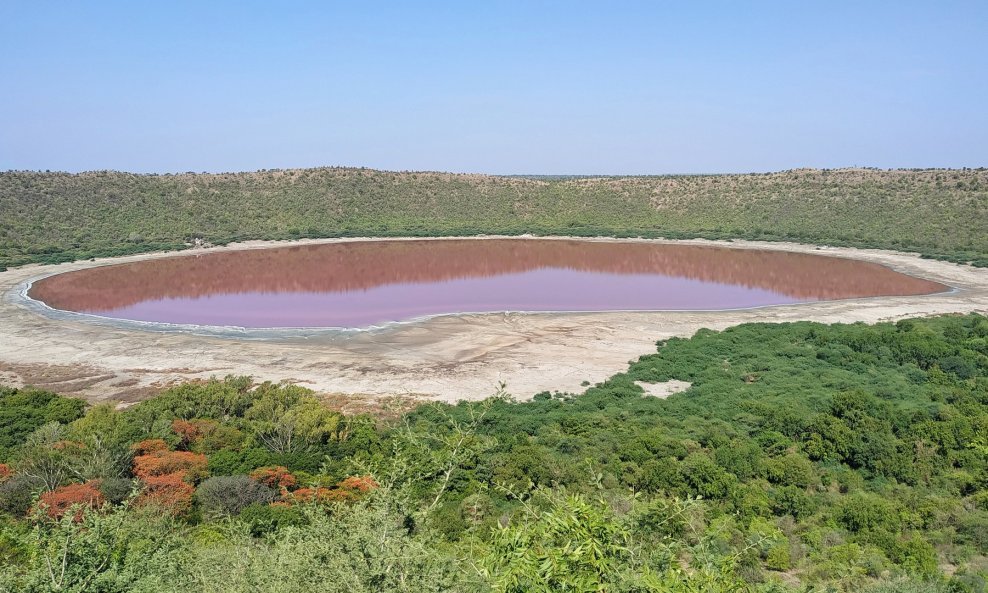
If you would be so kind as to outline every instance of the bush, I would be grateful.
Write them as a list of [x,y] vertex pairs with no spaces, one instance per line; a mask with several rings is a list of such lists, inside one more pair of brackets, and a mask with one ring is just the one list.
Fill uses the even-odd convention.
[[51,392],[32,388],[14,389],[0,386],[0,450],[13,448],[23,443],[24,439],[38,428],[50,422],[67,423],[79,418],[82,414],[85,404],[82,400],[63,397]]
[[859,493],[842,500],[837,510],[837,517],[840,523],[853,532],[882,530],[891,533],[898,533],[902,527],[902,518],[894,504],[876,495]]
[[207,463],[207,469],[210,474],[214,476],[225,475],[233,475],[241,472],[243,460],[242,456],[239,452],[230,450],[221,450],[209,456]]
[[143,479],[143,488],[136,502],[137,506],[154,506],[174,516],[183,515],[190,511],[193,495],[195,490],[193,486],[184,481],[182,471],[158,476],[149,476]]
[[772,546],[768,551],[765,560],[766,567],[772,570],[781,571],[785,571],[791,568],[792,563],[790,547],[788,542],[781,542]]
[[26,514],[34,499],[34,493],[41,489],[42,485],[38,480],[22,475],[15,475],[0,484],[0,510],[15,516],[22,516]]
[[114,504],[118,504],[124,501],[131,496],[135,488],[135,482],[129,479],[112,477],[103,479],[100,481],[100,492],[107,502]]
[[105,500],[100,490],[100,480],[95,480],[82,483],[70,484],[42,494],[39,499],[38,507],[52,519],[59,519],[72,509],[76,509],[74,516],[76,521],[81,520],[84,509],[98,509],[104,504]]
[[296,477],[283,466],[268,466],[257,469],[249,474],[252,479],[272,489],[288,489],[294,487],[297,482]]
[[184,451],[176,451],[158,450],[144,455],[139,455],[134,458],[134,475],[141,479],[145,479],[151,476],[159,476],[182,472],[184,479],[194,483],[207,475],[207,459],[205,455]]
[[773,488],[770,492],[769,497],[771,504],[772,511],[779,516],[789,515],[796,519],[802,519],[811,515],[816,509],[816,505],[814,500],[805,490],[792,486],[786,486],[779,488]]
[[269,504],[253,503],[239,512],[238,519],[249,526],[250,533],[255,537],[266,535],[288,526],[300,526],[305,524],[305,516],[299,508],[279,503]]
[[246,476],[240,475],[233,476],[218,476],[206,479],[199,486],[196,492],[196,498],[202,510],[204,516],[235,516],[249,506],[256,504],[267,504],[273,501],[277,495],[275,490]]

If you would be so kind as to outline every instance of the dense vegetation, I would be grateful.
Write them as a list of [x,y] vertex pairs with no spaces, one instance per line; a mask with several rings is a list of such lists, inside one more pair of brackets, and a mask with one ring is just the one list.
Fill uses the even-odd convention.
[[542,234],[781,240],[915,251],[933,257],[988,266],[988,170],[797,170],[771,174],[594,178],[508,177],[430,173],[394,173],[360,169],[327,168],[228,174],[141,175],[112,172],[74,173],[0,172],[0,267],[36,262],[47,263],[158,250],[179,249],[197,239],[216,244],[249,239],[288,239],[348,236],[441,236],[487,234]]
[[[180,386],[130,408],[92,407],[31,388],[0,390],[0,591],[165,591],[612,591],[786,591],[985,592],[988,564],[988,318],[970,314],[874,325],[752,324],[665,342],[622,373],[579,394],[543,393],[527,403],[512,402],[503,392],[483,402],[423,405],[393,421],[341,416],[298,386],[255,385],[243,377]],[[688,380],[693,387],[666,399],[646,396],[637,382]]]

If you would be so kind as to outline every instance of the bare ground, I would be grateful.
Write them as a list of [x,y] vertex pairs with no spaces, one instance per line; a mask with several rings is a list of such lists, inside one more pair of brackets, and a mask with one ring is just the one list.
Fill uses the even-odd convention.
[[[891,251],[826,248],[784,243],[695,241],[685,243],[812,253],[873,261],[912,275],[932,279],[957,289],[947,294],[905,297],[887,297],[715,312],[511,313],[444,316],[369,332],[346,335],[284,336],[276,339],[256,340],[151,331],[102,325],[75,319],[54,319],[27,307],[17,287],[33,277],[115,263],[168,256],[183,257],[203,250],[19,268],[0,273],[0,383],[17,385],[32,384],[96,401],[107,400],[128,403],[144,399],[177,382],[234,374],[251,375],[259,379],[302,384],[319,392],[341,409],[360,410],[393,402],[399,407],[423,399],[481,399],[493,393],[502,380],[511,394],[524,399],[544,390],[583,391],[582,381],[596,383],[626,368],[628,362],[654,350],[656,340],[690,335],[702,327],[721,329],[741,323],[810,320],[825,322],[873,322],[940,313],[988,312],[988,271]],[[226,250],[264,248],[285,243],[250,242],[212,249]]]

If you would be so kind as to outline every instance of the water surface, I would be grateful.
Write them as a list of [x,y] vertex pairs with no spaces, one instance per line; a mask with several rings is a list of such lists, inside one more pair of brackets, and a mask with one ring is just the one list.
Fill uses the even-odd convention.
[[720,310],[861,297],[925,294],[947,290],[941,284],[901,274],[877,264],[809,254],[651,243],[510,239],[477,240],[365,241],[210,253],[171,257],[87,269],[44,278],[33,285],[28,295],[58,309],[140,321],[253,328],[302,327],[365,327],[437,314],[512,311]]

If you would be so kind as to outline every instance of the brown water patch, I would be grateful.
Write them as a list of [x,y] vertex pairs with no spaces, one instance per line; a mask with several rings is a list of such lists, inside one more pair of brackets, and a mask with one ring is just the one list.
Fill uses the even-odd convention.
[[948,288],[938,283],[902,274],[877,264],[811,254],[655,243],[493,239],[475,240],[348,242],[173,257],[81,270],[36,281],[28,294],[53,308],[142,321],[250,327],[358,327],[443,313],[509,311],[705,310],[732,309],[823,300],[936,293]]

